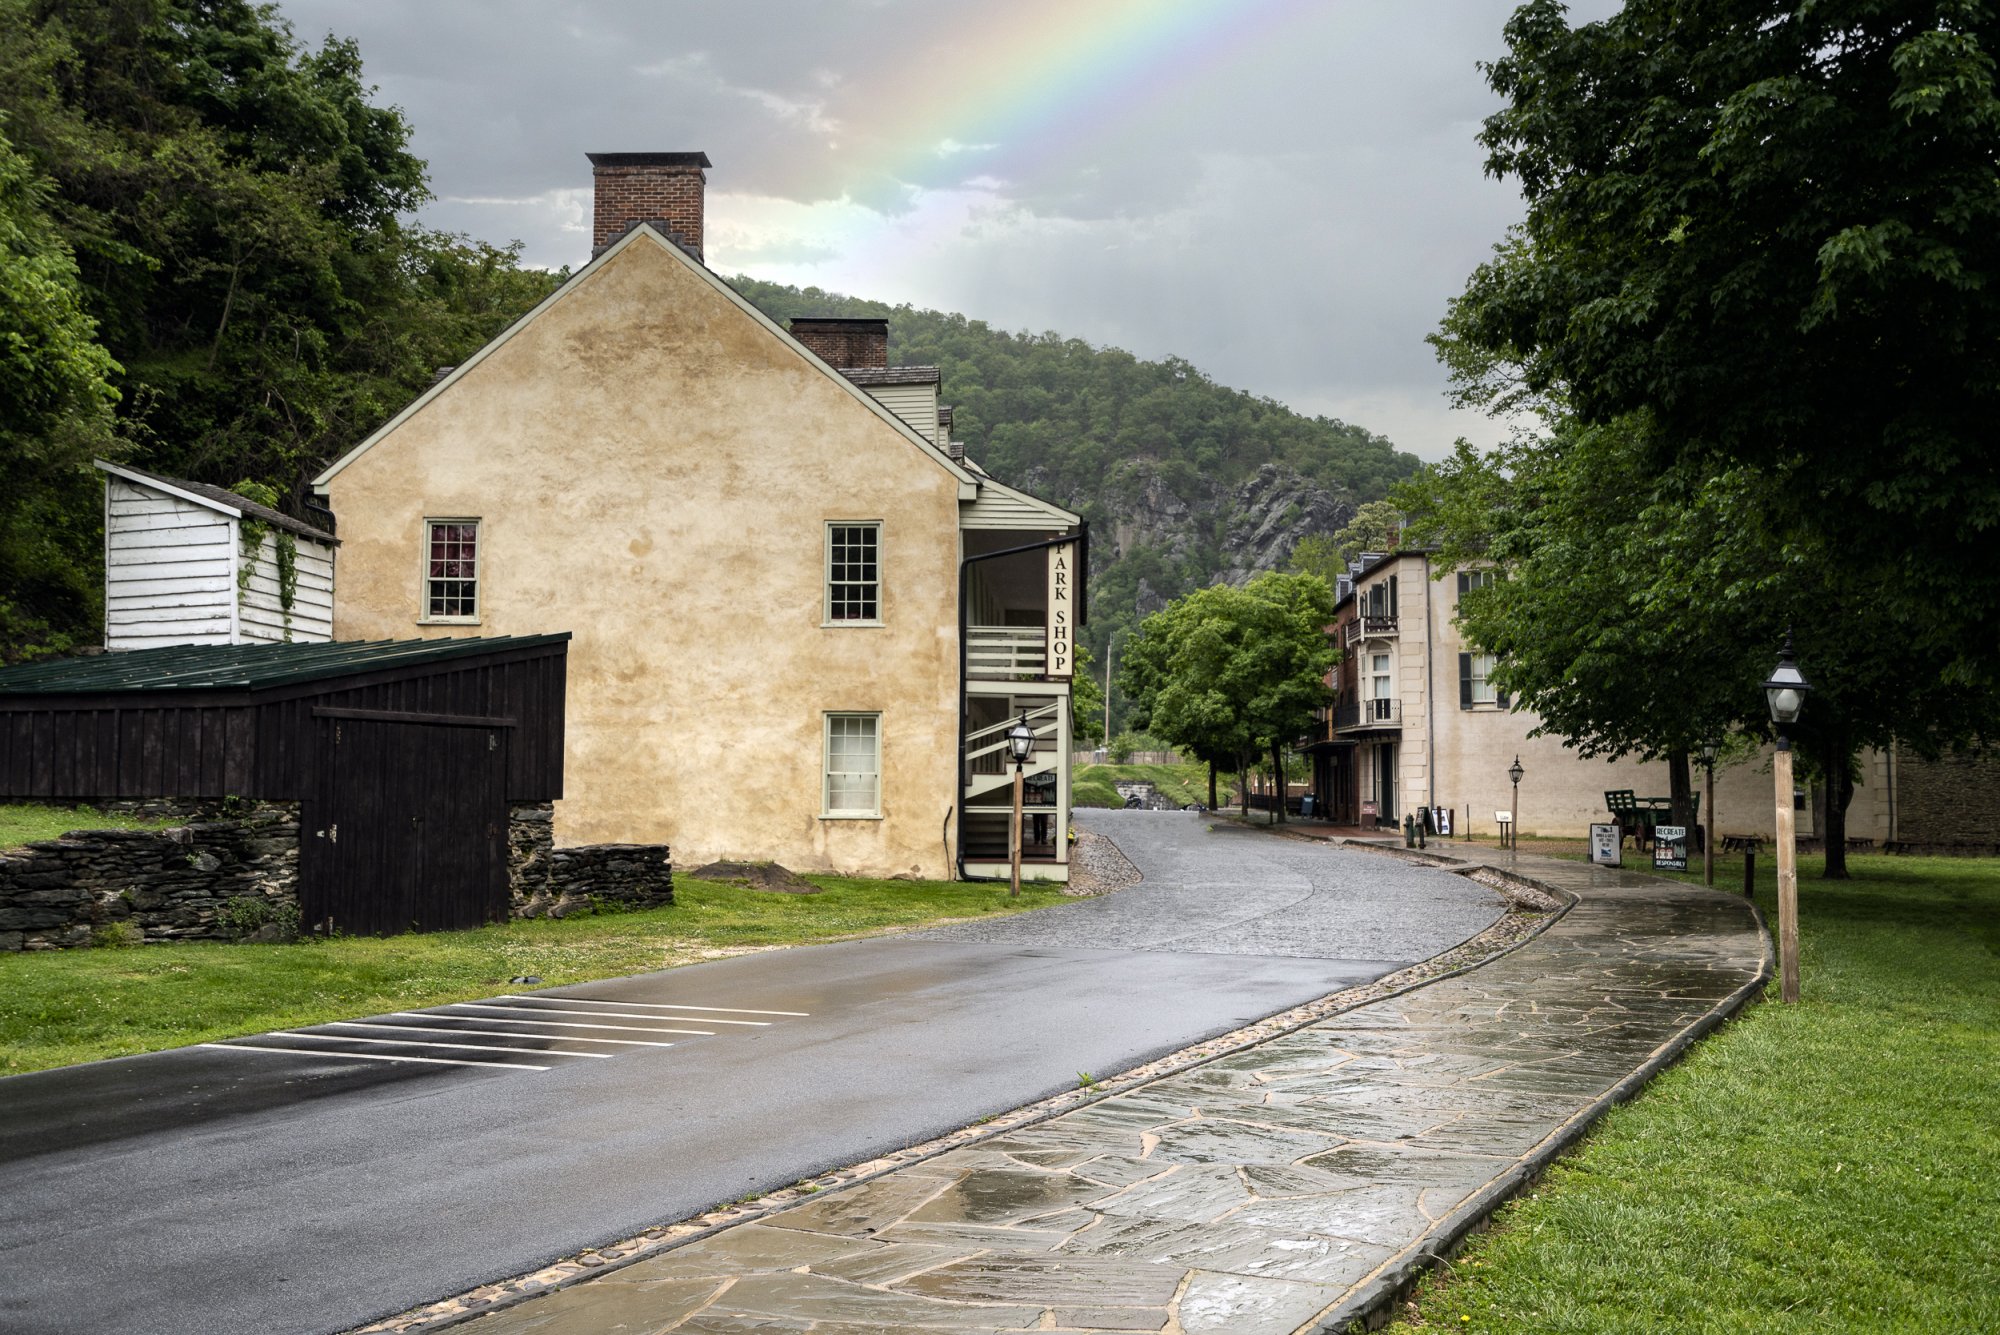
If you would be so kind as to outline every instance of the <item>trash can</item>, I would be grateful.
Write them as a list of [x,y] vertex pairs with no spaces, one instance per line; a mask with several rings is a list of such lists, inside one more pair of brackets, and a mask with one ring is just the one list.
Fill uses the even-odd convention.
[[1309,793],[1302,796],[1301,801],[1301,816],[1308,818],[1313,815],[1314,805],[1314,794]]

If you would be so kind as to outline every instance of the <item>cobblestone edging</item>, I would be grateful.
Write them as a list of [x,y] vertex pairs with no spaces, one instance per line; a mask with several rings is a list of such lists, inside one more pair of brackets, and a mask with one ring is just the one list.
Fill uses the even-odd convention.
[[102,933],[121,933],[129,943],[233,938],[225,913],[238,900],[256,904],[236,925],[297,915],[298,809],[295,803],[180,804],[157,802],[116,805],[135,814],[186,822],[166,830],[80,829],[0,855],[0,951],[40,950],[87,946]]
[[[1445,978],[1462,974],[1520,948],[1560,918],[1575,900],[1563,894],[1516,895],[1503,891],[1510,909],[1488,928],[1449,951],[1365,985],[1337,992],[1074,1090],[1017,1108],[932,1140],[869,1161],[829,1171],[794,1186],[735,1203],[556,1261],[540,1269],[356,1328],[348,1335],[402,1335],[442,1330],[625,1267],[676,1248],[793,1208],[824,1192],[855,1186],[952,1152],[1030,1128],[1175,1074],[1191,1071],[1362,1006],[1389,999]],[[1102,840],[1137,883],[1141,875],[1108,838],[1079,835]]]

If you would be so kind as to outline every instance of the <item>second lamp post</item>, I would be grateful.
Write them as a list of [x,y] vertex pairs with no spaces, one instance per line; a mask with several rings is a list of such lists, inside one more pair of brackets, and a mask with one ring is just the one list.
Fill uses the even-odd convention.
[[1035,744],[1035,734],[1028,724],[1024,710],[1018,721],[1006,734],[1007,747],[1015,764],[1010,849],[1010,897],[1018,898],[1020,889],[1023,831],[1024,765]]
[[1773,767],[1777,798],[1775,828],[1777,863],[1781,1000],[1787,1003],[1799,1001],[1800,990],[1793,762],[1789,729],[1798,720],[1809,686],[1795,663],[1789,628],[1779,662],[1763,685],[1777,738]]

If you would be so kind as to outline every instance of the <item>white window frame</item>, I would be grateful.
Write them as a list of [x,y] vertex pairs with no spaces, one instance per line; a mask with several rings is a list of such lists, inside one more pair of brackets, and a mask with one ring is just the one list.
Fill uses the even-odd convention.
[[[824,527],[822,561],[822,627],[880,627],[884,624],[882,618],[882,568],[883,524],[882,520],[828,520]],[[870,581],[835,580],[833,555],[835,530],[845,528],[866,528],[874,531],[874,579]],[[834,589],[836,584],[866,583],[872,588],[875,615],[871,618],[835,618],[834,613]]]
[[1498,693],[1491,676],[1497,664],[1497,655],[1472,651],[1470,655],[1471,702],[1474,709],[1484,706],[1493,707],[1499,705]]
[[1466,586],[1465,592],[1469,593],[1477,589],[1491,586],[1499,581],[1499,572],[1492,568],[1483,568],[1465,572]]
[[[483,597],[485,532],[482,518],[475,516],[426,516],[423,521],[420,546],[419,614],[417,620],[419,624],[464,625],[480,625]],[[468,614],[445,615],[431,613],[432,595],[431,555],[434,528],[441,525],[471,525],[474,535],[472,612]]]
[[[881,714],[877,711],[828,711],[823,715],[822,808],[822,819],[881,819],[882,749]],[[835,752],[836,723],[865,719],[869,725],[873,741],[873,803],[867,807],[838,807],[834,806]],[[842,770],[841,774],[852,777],[867,773],[861,770]]]

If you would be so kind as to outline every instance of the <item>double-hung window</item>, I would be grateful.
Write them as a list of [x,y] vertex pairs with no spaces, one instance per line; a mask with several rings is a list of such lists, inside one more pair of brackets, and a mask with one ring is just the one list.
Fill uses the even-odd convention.
[[422,617],[423,621],[472,623],[478,621],[478,573],[479,521],[475,519],[429,519],[425,521],[425,575]]
[[1506,708],[1510,702],[1509,697],[1498,689],[1492,679],[1496,663],[1495,655],[1488,653],[1461,653],[1459,657],[1460,673],[1460,707],[1464,709],[1492,705]]
[[880,715],[873,713],[826,713],[823,815],[830,817],[875,817],[880,815]]
[[826,552],[826,590],[825,619],[828,624],[880,624],[880,581],[879,552],[881,529],[880,521],[863,522],[835,522],[827,525]]

